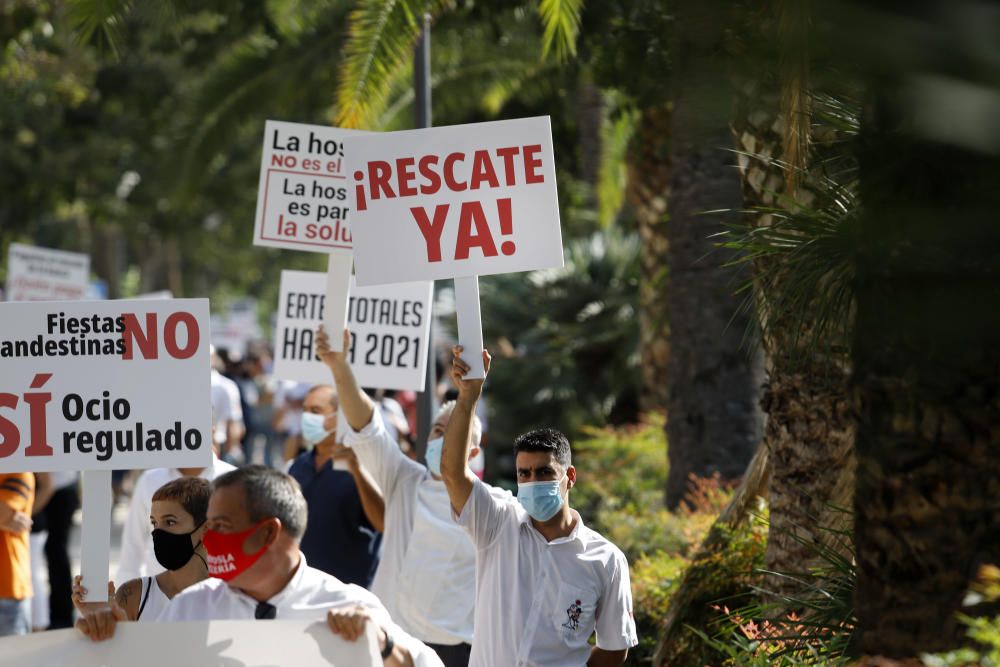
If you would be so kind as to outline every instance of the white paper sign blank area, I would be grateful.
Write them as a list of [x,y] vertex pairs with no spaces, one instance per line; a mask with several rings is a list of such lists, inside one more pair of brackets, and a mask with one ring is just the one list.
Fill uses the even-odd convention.
[[351,227],[348,221],[350,207],[344,142],[347,138],[367,134],[361,131],[314,125],[274,121],[267,121],[265,125],[254,237],[254,245],[324,253],[340,252],[350,254],[352,243]]
[[113,639],[94,643],[75,630],[60,630],[0,638],[0,667],[50,667],[58,665],[72,665],[76,667],[104,667],[114,665],[142,665],[146,667],[208,666],[329,665],[336,667],[372,667],[382,665],[374,624],[368,622],[365,633],[357,641],[348,642],[333,634],[324,621],[285,620],[158,623],[127,622],[118,624]]
[[562,266],[563,261],[554,156],[549,117],[541,117],[358,136],[347,141],[353,170],[350,176],[356,278],[359,286],[515,272]]
[[209,337],[209,306],[206,298],[146,301],[0,303],[0,319],[4,324],[0,336],[0,472],[141,469],[157,467],[205,467],[211,463],[211,417]]
[[[347,326],[351,332],[350,364],[360,386],[378,388],[422,391],[424,383],[431,313],[432,282],[407,283],[361,288],[352,280],[347,305]],[[315,357],[315,331],[324,319],[328,273],[282,270],[274,348],[274,374],[277,378],[317,384],[329,384],[333,381],[329,368]],[[343,330],[331,331],[325,326],[331,339],[343,340]]]

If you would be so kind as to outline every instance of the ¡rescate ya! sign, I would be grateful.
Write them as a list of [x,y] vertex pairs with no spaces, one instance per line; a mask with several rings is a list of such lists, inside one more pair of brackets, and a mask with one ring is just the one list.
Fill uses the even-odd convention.
[[88,302],[45,302],[0,304],[0,321],[5,322],[0,337],[0,472],[123,469],[162,467],[203,467],[211,464],[211,416],[208,300],[202,299],[179,300]]
[[367,135],[351,139],[347,144],[351,155],[355,268],[358,285],[366,285],[515,272],[562,266],[563,260],[554,158],[549,118],[532,118]]

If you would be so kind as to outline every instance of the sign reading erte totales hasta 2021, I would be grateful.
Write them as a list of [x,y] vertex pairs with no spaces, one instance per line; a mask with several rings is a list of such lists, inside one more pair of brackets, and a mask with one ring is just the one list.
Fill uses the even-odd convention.
[[530,118],[386,133],[373,133],[348,139],[346,146],[351,156],[351,193],[355,267],[358,286],[516,272],[563,266],[563,257],[554,160],[549,117]]
[[5,322],[0,337],[0,472],[131,469],[158,467],[206,467],[212,460],[208,299],[181,299],[148,301],[0,303],[0,321]]

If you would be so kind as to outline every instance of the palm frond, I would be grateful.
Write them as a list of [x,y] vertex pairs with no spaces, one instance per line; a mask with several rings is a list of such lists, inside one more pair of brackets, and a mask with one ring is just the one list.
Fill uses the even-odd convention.
[[580,14],[583,4],[583,0],[540,0],[538,9],[540,17],[544,27],[543,42],[543,57],[547,57],[553,50],[557,60],[563,63],[576,54],[576,44],[580,27]]
[[639,116],[638,112],[630,108],[620,107],[607,113],[602,120],[601,135],[601,151],[596,192],[598,205],[598,218],[602,227],[607,228],[614,223],[623,204],[627,174],[626,158],[629,145],[634,135]]
[[423,13],[430,14],[433,18],[452,5],[449,0],[361,0],[348,18],[348,34],[340,80],[337,91],[338,123],[341,127],[358,128],[368,127],[385,109],[392,82],[399,76],[399,72],[411,62],[413,47],[420,33]]
[[123,40],[124,26],[133,9],[134,0],[68,0],[67,5],[67,19],[75,31],[80,42],[95,42],[111,50],[116,56],[120,55],[120,50]]

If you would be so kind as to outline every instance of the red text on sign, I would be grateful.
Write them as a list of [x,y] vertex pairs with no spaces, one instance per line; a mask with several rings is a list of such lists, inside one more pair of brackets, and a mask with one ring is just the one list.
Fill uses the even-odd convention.
[[367,201],[437,194],[443,185],[449,191],[460,192],[543,183],[541,144],[504,147],[489,150],[478,150],[471,153],[453,152],[443,156],[432,154],[417,157],[402,157],[393,161],[375,160],[368,162],[365,171],[355,171],[357,203],[358,210],[367,210]]

